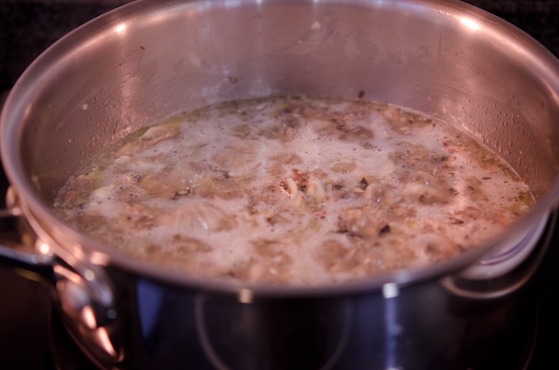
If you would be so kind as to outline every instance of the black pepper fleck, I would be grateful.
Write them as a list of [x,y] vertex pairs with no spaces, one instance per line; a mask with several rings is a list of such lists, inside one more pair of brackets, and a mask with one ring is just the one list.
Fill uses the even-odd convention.
[[385,235],[386,234],[390,232],[391,230],[390,226],[391,225],[387,224],[381,228],[379,232],[379,236]]
[[362,178],[360,182],[359,187],[363,190],[365,190],[368,186],[369,185],[368,181],[364,178]]

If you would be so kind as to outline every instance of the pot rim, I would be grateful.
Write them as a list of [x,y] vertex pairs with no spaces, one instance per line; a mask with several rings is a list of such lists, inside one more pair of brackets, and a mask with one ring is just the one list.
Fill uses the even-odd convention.
[[[61,248],[75,255],[82,255],[84,259],[92,259],[103,265],[115,266],[144,277],[198,289],[244,294],[275,296],[314,296],[344,294],[383,289],[388,284],[404,286],[432,279],[438,279],[450,274],[455,274],[468,267],[497,246],[508,233],[517,234],[549,215],[559,200],[559,177],[555,179],[550,189],[537,203],[530,213],[513,224],[503,233],[497,237],[447,260],[433,265],[400,270],[381,275],[336,284],[303,286],[295,285],[275,285],[226,281],[222,279],[210,280],[172,271],[156,265],[133,259],[78,232],[60,220],[34,189],[31,179],[26,176],[19,148],[23,135],[23,128],[21,123],[28,105],[34,94],[31,82],[42,83],[47,77],[49,66],[62,56],[80,45],[86,34],[105,29],[127,20],[139,13],[168,6],[180,7],[205,1],[190,0],[180,1],[164,4],[151,0],[140,0],[119,7],[84,24],[60,39],[40,55],[24,72],[15,84],[6,101],[0,117],[0,154],[4,168],[12,187],[20,198],[20,205],[24,215],[42,228],[36,231],[40,237],[46,233],[54,239]],[[559,106],[559,61],[544,47],[523,31],[503,20],[474,6],[455,0],[402,0],[396,5],[426,7],[448,17],[463,17],[483,25],[487,33],[520,46],[524,53],[531,56],[529,60],[540,77],[549,78],[556,91],[554,95]],[[346,4],[374,7],[386,6],[378,2],[357,0]],[[239,1],[240,5],[261,3],[255,0]],[[303,0],[291,0],[296,3],[311,3]],[[226,0],[212,3],[222,5]],[[333,0],[326,3],[339,3]],[[56,255],[56,246],[52,246]]]

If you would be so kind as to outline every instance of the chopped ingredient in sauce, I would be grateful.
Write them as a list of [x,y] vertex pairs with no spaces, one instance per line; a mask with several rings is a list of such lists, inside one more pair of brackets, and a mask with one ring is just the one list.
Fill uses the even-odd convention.
[[469,136],[446,123],[394,106],[362,100],[323,99],[303,97],[277,97],[223,103],[179,115],[160,124],[139,130],[95,157],[83,170],[72,177],[57,196],[55,207],[62,217],[79,230],[131,256],[200,277],[292,285],[320,285],[364,278],[411,267],[427,266],[447,259],[496,235],[531,208],[534,198],[526,184],[502,159]]

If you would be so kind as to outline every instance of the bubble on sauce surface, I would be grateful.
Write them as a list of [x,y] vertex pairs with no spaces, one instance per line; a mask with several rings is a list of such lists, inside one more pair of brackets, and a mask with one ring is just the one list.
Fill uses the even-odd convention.
[[[87,233],[111,244],[107,229],[125,253],[198,276],[278,284],[322,284],[364,278],[408,267],[427,266],[451,257],[493,236],[530,209],[533,199],[527,186],[497,155],[465,134],[444,123],[401,108],[373,102],[299,97],[282,97],[225,103],[174,117],[167,122],[136,132],[95,159],[88,167],[89,175],[68,183],[57,198],[56,207],[63,217],[78,228],[84,227],[84,219],[93,220],[99,225],[87,225]],[[187,246],[204,245],[199,249]]]

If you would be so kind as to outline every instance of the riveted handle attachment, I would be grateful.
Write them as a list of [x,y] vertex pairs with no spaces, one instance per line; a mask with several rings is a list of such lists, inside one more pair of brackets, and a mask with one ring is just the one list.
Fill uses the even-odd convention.
[[557,211],[553,211],[550,215],[546,215],[525,231],[506,241],[504,245],[496,249],[490,254],[482,258],[477,264],[473,265],[457,274],[444,277],[441,281],[442,286],[448,290],[454,296],[467,299],[484,301],[506,297],[518,291],[529,282],[539,267],[547,249],[551,235],[549,231],[554,229],[557,221]]
[[15,192],[10,188],[6,195],[8,208],[0,211],[0,263],[5,267],[26,278],[47,283],[53,291],[63,316],[63,320],[71,334],[78,338],[80,343],[88,348],[102,364],[111,367],[122,360],[123,356],[114,339],[113,335],[117,313],[115,307],[115,299],[112,285],[102,266],[95,265],[83,258],[79,259],[60,246],[42,229],[41,225],[20,208]]

